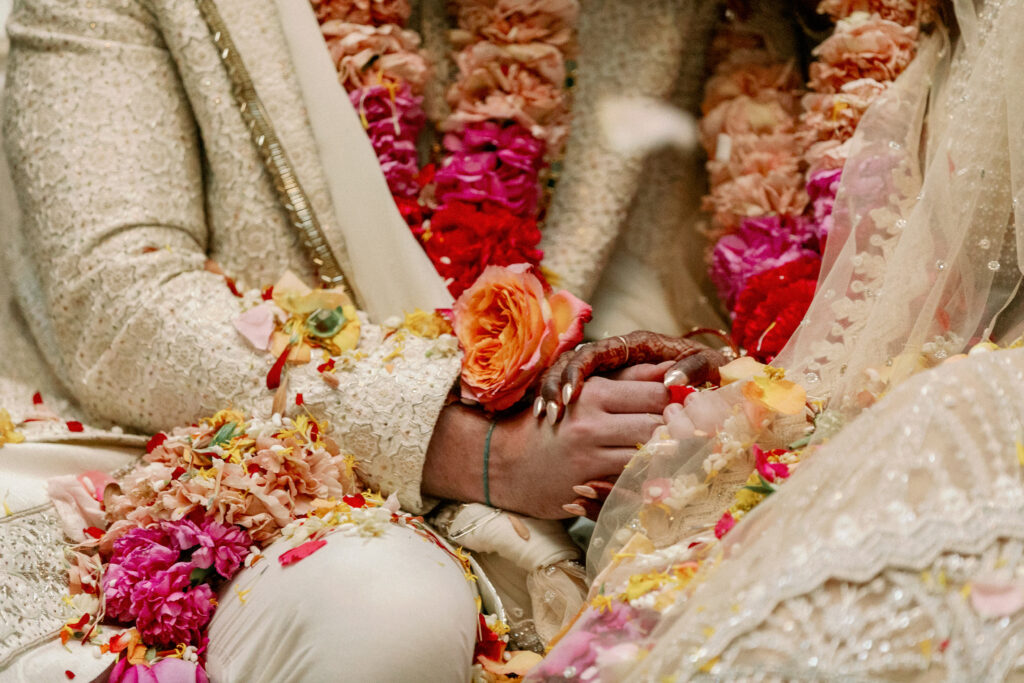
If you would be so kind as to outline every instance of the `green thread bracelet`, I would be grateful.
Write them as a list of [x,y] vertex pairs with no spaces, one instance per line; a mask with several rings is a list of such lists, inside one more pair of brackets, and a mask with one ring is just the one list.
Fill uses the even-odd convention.
[[483,457],[483,487],[485,502],[487,505],[493,507],[493,504],[490,497],[489,474],[489,462],[491,446],[491,441],[494,430],[497,424],[497,419],[492,419],[485,439]]

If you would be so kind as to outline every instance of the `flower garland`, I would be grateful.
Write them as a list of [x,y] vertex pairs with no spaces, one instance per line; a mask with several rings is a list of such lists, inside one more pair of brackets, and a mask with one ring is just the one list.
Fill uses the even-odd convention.
[[717,37],[713,50],[726,53],[706,87],[700,138],[709,158],[710,191],[703,204],[711,214],[709,235],[715,242],[711,254],[710,276],[733,320],[733,341],[756,358],[770,363],[797,328],[812,299],[831,222],[832,209],[851,139],[865,110],[913,60],[920,24],[930,17],[931,1],[891,0],[824,0],[817,10],[837,21],[834,33],[813,51],[816,61],[810,65],[809,92],[801,97],[791,65],[774,62],[759,37],[728,28]]
[[[329,434],[329,426],[306,415],[291,418],[249,419],[234,411],[223,411],[195,425],[153,437],[142,462],[117,480],[101,473],[62,478],[50,487],[54,500],[75,501],[70,510],[59,506],[67,528],[91,524],[78,534],[70,575],[70,604],[82,610],[82,616],[67,623],[60,633],[63,644],[74,638],[99,643],[101,651],[120,655],[111,681],[151,680],[163,673],[205,682],[206,628],[216,608],[218,590],[241,569],[264,560],[260,550],[282,536],[293,547],[278,558],[283,567],[302,560],[325,546],[329,532],[377,537],[391,524],[405,526],[446,551],[472,581],[468,555],[459,550],[450,551],[420,519],[399,511],[395,497],[386,500],[364,488],[356,473],[354,458],[342,453]],[[502,660],[508,629],[492,615],[482,615],[477,654]],[[112,621],[130,628],[103,639],[104,625]]]
[[539,223],[544,213],[544,193],[568,132],[570,76],[566,65],[575,50],[575,24],[579,8],[577,0],[538,3],[530,0],[457,0],[451,4],[457,26],[450,32],[457,75],[446,96],[451,111],[436,122],[441,138],[438,163],[419,167],[416,145],[426,121],[422,98],[430,66],[420,51],[420,36],[404,27],[411,12],[407,0],[311,0],[338,74],[360,116],[399,209],[454,297],[458,297],[490,265],[541,264]]

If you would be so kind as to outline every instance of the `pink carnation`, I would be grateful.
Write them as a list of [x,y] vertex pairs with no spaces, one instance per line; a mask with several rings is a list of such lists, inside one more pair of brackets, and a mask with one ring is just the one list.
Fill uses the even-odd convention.
[[813,231],[820,244],[824,243],[832,227],[833,221],[832,215],[836,193],[838,189],[843,169],[833,169],[816,173],[809,178],[807,188],[813,220],[811,224]]
[[377,25],[390,24],[404,25],[411,13],[411,8],[408,0],[311,0],[317,18],[320,23],[332,20],[362,24],[373,24]]
[[873,16],[855,15],[850,18],[839,22],[834,33],[812,52],[819,59],[810,65],[810,87],[818,92],[827,93],[839,92],[844,84],[863,78],[870,78],[881,82],[894,80],[906,67],[914,56],[918,32],[915,27],[907,27]]
[[749,279],[759,273],[767,271],[804,256],[813,256],[814,252],[803,247],[809,236],[807,222],[800,218],[768,216],[760,218],[750,218],[743,220],[738,231],[723,237],[716,243],[712,253],[710,276],[724,302],[731,309]]
[[407,198],[415,197],[420,189],[417,179],[419,168],[416,140],[425,123],[425,115],[422,109],[422,97],[414,95],[407,84],[403,85],[395,91],[380,85],[354,90],[350,93],[350,99],[359,114],[391,190],[397,196]]
[[544,154],[544,143],[535,138],[525,129],[517,124],[502,126],[493,122],[483,122],[469,125],[457,135],[449,133],[444,140],[445,146],[452,154],[435,175],[436,188],[435,192],[438,202],[462,201],[476,203],[490,200],[506,207],[517,215],[532,215],[536,210],[539,197],[538,177]]
[[204,583],[192,586],[189,576],[195,567],[190,563],[182,562],[151,577],[142,578],[131,592],[136,614],[136,627],[144,644],[172,646],[178,643],[199,644],[202,632],[212,615],[216,604],[214,593],[208,584]]
[[197,525],[188,520],[181,520],[163,524],[177,548],[181,551],[191,551],[190,562],[194,567],[204,569],[213,566],[219,575],[225,579],[231,579],[247,554],[252,541],[245,531],[234,525],[228,525],[206,520]]
[[391,24],[376,26],[332,20],[321,24],[321,30],[338,73],[339,80],[348,91],[380,84],[381,78],[397,83],[408,83],[414,93],[421,93],[429,73],[429,67],[423,56],[419,53],[420,41],[418,34]]

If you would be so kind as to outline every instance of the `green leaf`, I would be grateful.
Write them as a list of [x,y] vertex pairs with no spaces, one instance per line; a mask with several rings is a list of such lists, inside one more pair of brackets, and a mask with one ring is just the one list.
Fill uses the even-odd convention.
[[228,443],[235,435],[235,431],[237,426],[235,422],[231,421],[224,424],[215,434],[209,445],[210,446],[217,446]]
[[210,572],[210,568],[200,568],[196,567],[190,572],[189,577],[192,586],[196,586],[204,582]]
[[752,486],[751,485],[745,486],[743,488],[759,494],[770,495],[776,491],[775,487],[769,482],[759,473],[757,473],[761,484]]

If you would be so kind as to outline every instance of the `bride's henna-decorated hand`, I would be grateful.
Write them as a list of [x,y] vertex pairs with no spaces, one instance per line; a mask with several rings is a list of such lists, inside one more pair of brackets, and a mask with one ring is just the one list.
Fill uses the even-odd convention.
[[692,340],[645,331],[635,331],[626,335],[613,337],[582,345],[575,350],[564,353],[541,378],[539,393],[534,405],[534,415],[539,418],[544,412],[553,424],[562,416],[563,408],[578,397],[585,379],[594,374],[616,370],[629,365],[675,361],[675,365],[665,373],[665,384],[701,384],[708,381],[718,382],[718,368],[727,361],[723,354]]

